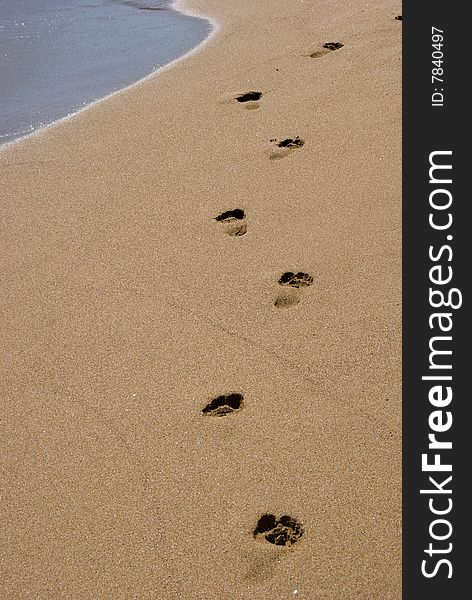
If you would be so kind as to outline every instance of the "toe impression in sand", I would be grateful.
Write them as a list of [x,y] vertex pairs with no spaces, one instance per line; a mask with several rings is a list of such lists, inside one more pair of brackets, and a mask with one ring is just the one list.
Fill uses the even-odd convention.
[[325,42],[321,48],[308,55],[311,58],[320,58],[330,53],[343,47],[345,45],[340,42]]
[[311,286],[313,283],[313,277],[307,273],[301,272],[284,272],[280,278],[278,283],[283,289],[277,296],[274,303],[275,307],[280,308],[288,308],[296,305],[300,302],[302,289]]
[[263,514],[260,518],[253,532],[253,536],[257,539],[261,539],[277,546],[289,547],[296,543],[302,536],[304,532],[302,524],[295,518],[285,515],[278,518],[272,514]]
[[246,583],[254,585],[260,585],[275,575],[280,561],[290,548],[302,537],[304,530],[299,520],[288,515],[283,515],[278,519],[274,514],[266,513],[261,515],[252,533],[254,539],[258,541],[251,550],[248,550],[242,558],[244,572],[243,578]]
[[223,225],[226,234],[232,237],[239,237],[247,233],[247,224],[245,210],[238,208],[236,209],[226,211],[215,217],[215,220]]
[[209,402],[202,410],[203,415],[222,417],[242,409],[244,397],[239,393],[229,393],[231,394],[218,396]]
[[258,101],[262,98],[262,92],[256,91],[250,91],[236,96],[235,99],[238,103],[243,104],[245,109],[250,110],[258,109],[260,105]]
[[271,160],[283,158],[292,152],[302,147],[306,143],[298,136],[291,138],[287,138],[280,140],[275,139],[271,139],[270,142],[275,145],[276,148],[270,155]]
[[262,92],[252,91],[251,91],[238,95],[235,99],[240,103],[244,103],[252,101],[259,101],[262,96]]

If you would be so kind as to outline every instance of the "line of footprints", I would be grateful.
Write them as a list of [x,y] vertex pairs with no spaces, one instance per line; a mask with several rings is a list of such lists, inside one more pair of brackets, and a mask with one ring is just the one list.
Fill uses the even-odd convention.
[[[303,289],[313,285],[313,276],[303,272],[286,272],[281,275],[278,283],[283,288],[277,296],[274,302],[275,308],[287,308],[295,306],[300,302]],[[248,229],[246,214],[240,207],[232,210],[228,210],[215,217],[216,221],[221,224],[225,233],[232,237],[239,237],[245,235]],[[279,140],[275,138],[269,141],[273,146],[273,150],[269,157],[272,160],[280,159],[303,147],[305,142],[298,136]],[[233,100],[249,109],[259,108],[259,102],[264,94],[259,91],[249,91],[235,96]],[[327,42],[319,49],[309,55],[312,58],[318,58],[343,47],[341,42]]]
[[[274,306],[278,308],[285,308],[293,306],[299,303],[301,298],[301,291],[305,288],[312,285],[313,281],[313,277],[307,273],[301,272],[294,273],[292,272],[286,272],[281,275],[278,283],[283,288],[274,301]],[[247,232],[247,223],[245,211],[239,207],[237,209],[226,211],[215,217],[216,221],[222,224],[226,234],[232,237],[244,236]]]
[[[280,547],[290,547],[302,537],[304,530],[302,523],[297,519],[288,515],[277,516],[273,514],[266,513],[261,515],[252,532],[254,539]],[[278,308],[286,308],[299,304],[302,290],[313,284],[313,277],[307,273],[286,271],[280,276],[278,283],[282,288],[274,302],[274,306]],[[206,416],[219,417],[225,417],[243,409],[244,405],[244,395],[234,392],[229,394],[216,397],[206,404],[202,409],[202,414]],[[239,237],[247,234],[247,219],[245,211],[239,207],[232,210],[228,210],[215,217],[216,221],[221,224],[226,234],[232,237]],[[286,138],[282,140],[273,139],[269,141],[275,146],[270,158],[275,159],[281,158],[302,147],[305,142],[297,136],[292,138]],[[244,105],[251,110],[259,108],[259,102],[263,95],[260,91],[249,91],[234,97],[235,101]],[[311,58],[320,58],[343,47],[341,42],[328,42],[307,56]],[[400,22],[403,16],[399,15],[394,18]]]

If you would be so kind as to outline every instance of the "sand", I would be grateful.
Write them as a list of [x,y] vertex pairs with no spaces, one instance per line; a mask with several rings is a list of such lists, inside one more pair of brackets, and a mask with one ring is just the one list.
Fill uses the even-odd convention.
[[[1,230],[1,530],[0,534],[1,596],[6,599],[148,599],[170,600],[399,599],[401,595],[401,317],[401,29],[399,1],[297,0],[191,0],[185,7],[218,21],[218,32],[197,52],[154,77],[0,153],[2,201]],[[277,546],[253,533],[261,514],[290,515],[302,525],[303,535],[289,547]],[[201,411],[213,398],[230,393],[242,394],[242,408],[222,416]],[[312,285],[279,285],[284,272],[306,273]],[[216,221],[218,214],[235,209],[244,210],[243,236],[235,219]],[[257,103],[238,103],[233,97],[249,91],[263,92]],[[325,42],[341,42],[343,47],[314,58]],[[278,148],[277,142],[300,136],[302,147]]]

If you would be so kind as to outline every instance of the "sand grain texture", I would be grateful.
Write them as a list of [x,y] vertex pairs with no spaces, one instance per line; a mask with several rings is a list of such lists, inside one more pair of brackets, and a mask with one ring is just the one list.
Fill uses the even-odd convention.
[[[401,27],[398,2],[247,0],[195,0],[185,5],[219,21],[220,30],[202,50],[146,82],[93,107],[74,118],[0,152],[2,198],[1,235],[1,395],[1,597],[6,599],[125,598],[169,600],[400,599],[400,485]],[[289,548],[277,548],[251,535],[261,514],[290,515],[303,523],[303,536]],[[275,304],[283,272],[310,273],[314,283],[300,291],[300,301],[279,311]],[[230,393],[244,394],[244,408],[217,419],[200,412],[213,398]],[[214,217],[237,206],[245,211],[245,235],[228,235]],[[305,144],[272,161],[273,141],[300,136]],[[255,111],[227,99],[254,90],[263,92]],[[344,46],[315,60],[309,55],[331,40]]]

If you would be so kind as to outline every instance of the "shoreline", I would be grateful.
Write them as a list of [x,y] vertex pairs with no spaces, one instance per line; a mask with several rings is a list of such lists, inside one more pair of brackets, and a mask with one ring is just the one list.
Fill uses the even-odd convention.
[[[253,1],[187,0],[185,10],[205,12],[220,27],[209,44],[126,90],[0,153],[3,199],[0,268],[2,272],[0,391],[5,399],[0,450],[6,464],[0,476],[3,495],[0,543],[4,598],[155,598],[159,600],[265,600],[297,598],[327,600],[401,600],[401,26],[398,0],[366,5],[355,0]],[[280,546],[264,536],[264,522],[284,531]],[[247,103],[236,99],[250,93]]]
[[48,129],[69,121],[75,118],[75,117],[101,103],[141,85],[180,62],[185,60],[205,47],[217,33],[219,28],[217,21],[202,14],[193,13],[186,9],[186,4],[185,0],[174,0],[170,6],[169,9],[179,13],[201,19],[207,21],[211,26],[211,30],[204,40],[187,52],[168,63],[158,68],[147,75],[128,85],[86,104],[86,105],[75,111],[38,128],[33,131],[13,140],[0,145],[0,152],[6,150],[20,142],[24,141],[41,134]]

